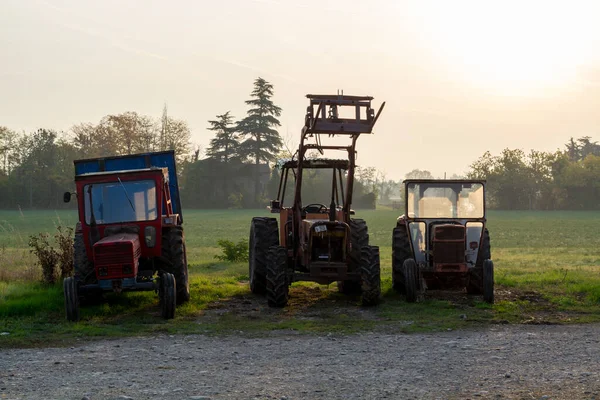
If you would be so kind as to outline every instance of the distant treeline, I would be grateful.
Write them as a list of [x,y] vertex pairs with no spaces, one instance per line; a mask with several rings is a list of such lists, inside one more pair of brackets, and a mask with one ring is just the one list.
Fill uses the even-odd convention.
[[[67,132],[59,133],[51,129],[40,129],[30,134],[15,132],[0,125],[0,209],[53,209],[74,207],[74,203],[66,204],[62,203],[62,193],[74,189],[74,173],[73,160],[109,156],[174,149],[177,156],[181,195],[183,206],[189,208],[264,208],[276,194],[280,174],[274,166],[277,159],[291,156],[290,151],[286,149],[277,130],[281,109],[272,103],[273,86],[262,78],[257,78],[250,99],[246,101],[249,109],[246,117],[235,122],[229,112],[217,116],[216,121],[209,121],[208,129],[215,133],[204,155],[190,143],[190,130],[186,122],[168,115],[166,106],[161,117],[154,118],[133,112],[105,116],[97,124],[83,123],[74,126]],[[354,205],[359,208],[375,208],[376,192],[391,193],[392,181],[387,182],[372,167],[358,170],[358,180],[354,192]],[[304,202],[327,202],[331,184],[330,177],[309,173],[305,181]],[[286,198],[289,205],[294,191],[289,187]]]
[[578,139],[571,138],[565,145],[565,149],[552,152],[531,151],[527,153],[517,149],[506,149],[497,157],[487,152],[472,164],[467,175],[470,178],[482,178],[487,180],[487,205],[491,208],[506,210],[600,210],[600,145],[596,142],[591,141],[591,137],[586,136]]

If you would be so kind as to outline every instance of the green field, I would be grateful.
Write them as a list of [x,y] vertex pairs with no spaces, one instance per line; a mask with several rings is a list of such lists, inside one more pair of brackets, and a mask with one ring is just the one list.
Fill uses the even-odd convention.
[[36,282],[41,274],[27,248],[28,236],[44,231],[53,232],[57,224],[73,226],[77,219],[74,211],[0,211],[0,332],[11,333],[0,337],[0,346],[29,346],[50,341],[67,343],[77,337],[113,336],[157,333],[227,333],[243,331],[247,334],[256,334],[271,330],[288,329],[304,332],[351,332],[359,330],[380,330],[398,332],[451,329],[494,323],[570,323],[600,321],[600,212],[490,212],[488,218],[496,276],[496,305],[489,306],[476,297],[468,297],[462,293],[430,292],[418,304],[408,304],[391,290],[391,231],[398,213],[394,211],[358,211],[356,217],[365,219],[369,226],[371,244],[379,245],[381,250],[383,303],[375,308],[360,307],[358,298],[348,298],[337,293],[336,285],[325,286],[307,283],[295,283],[290,294],[290,305],[282,310],[268,309],[265,299],[251,295],[247,283],[247,264],[219,262],[214,256],[220,253],[217,243],[219,239],[246,240],[252,216],[267,215],[265,210],[189,210],[184,213],[192,296],[190,303],[178,308],[175,320],[163,321],[159,316],[157,295],[150,292],[109,295],[106,303],[82,308],[82,322],[71,324],[64,321],[62,286],[46,287]]

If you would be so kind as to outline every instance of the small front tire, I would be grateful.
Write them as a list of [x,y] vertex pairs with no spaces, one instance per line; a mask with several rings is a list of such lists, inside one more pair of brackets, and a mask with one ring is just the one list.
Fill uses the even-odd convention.
[[173,319],[175,315],[176,301],[176,282],[174,277],[171,273],[165,272],[161,276],[159,284],[160,284],[159,291],[161,312],[161,316],[165,319]]
[[492,260],[486,259],[483,264],[483,298],[485,302],[492,304],[494,303],[494,268]]
[[66,316],[68,321],[76,322],[79,321],[79,300],[78,295],[77,284],[74,277],[66,277],[63,282],[65,305]]
[[373,306],[379,304],[381,293],[380,268],[380,254],[378,246],[363,246],[361,253],[362,254],[361,261],[361,273],[362,295],[362,306]]
[[266,284],[266,288],[268,305],[271,307],[281,308],[286,306],[288,302],[289,287],[287,265],[287,248],[280,246],[273,246],[269,248],[267,263]]

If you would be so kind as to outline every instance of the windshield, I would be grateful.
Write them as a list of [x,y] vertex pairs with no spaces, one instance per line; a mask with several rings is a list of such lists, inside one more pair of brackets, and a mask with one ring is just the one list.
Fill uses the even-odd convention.
[[407,208],[408,216],[414,218],[482,218],[484,215],[484,192],[482,183],[446,183],[442,182],[428,183],[409,183],[407,186],[407,195],[408,201]]
[[153,220],[157,218],[157,206],[155,182],[153,180],[135,181],[120,181],[115,182],[84,185],[85,213],[86,224],[90,224],[92,219],[92,205],[93,207],[93,216],[97,224],[106,224],[124,222]]

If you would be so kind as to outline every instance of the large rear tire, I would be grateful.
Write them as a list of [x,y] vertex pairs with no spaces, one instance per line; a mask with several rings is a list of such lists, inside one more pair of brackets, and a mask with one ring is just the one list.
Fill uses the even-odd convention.
[[74,251],[73,257],[74,265],[74,274],[77,281],[85,283],[96,283],[96,277],[94,267],[88,258],[84,241],[83,234],[81,233],[76,233],[74,239],[74,243],[73,247]]
[[177,301],[176,298],[176,281],[174,277],[171,273],[165,272],[161,275],[159,286],[159,296],[161,312],[161,316],[165,319],[173,319],[175,315],[175,310]]
[[468,280],[466,287],[466,290],[468,294],[480,295],[484,293],[484,285],[483,268],[485,260],[491,259],[491,253],[490,236],[487,227],[482,234],[481,245],[479,249],[475,266],[469,273]]
[[[349,271],[351,272],[360,271],[362,263],[362,249],[369,244],[369,237],[367,223],[362,219],[351,219],[349,224],[351,237],[350,236],[351,245],[351,249],[348,255],[349,265]],[[344,280],[346,281],[338,281],[338,291],[347,295],[361,295],[361,281]]]
[[270,247],[279,245],[279,235],[277,221],[275,218],[261,217],[256,217],[252,219],[249,238],[249,279],[250,289],[252,293],[261,295],[266,293],[266,289],[267,283],[266,279],[268,254]]
[[165,258],[170,261],[171,266],[166,269],[175,277],[177,291],[176,296],[177,300],[177,304],[182,304],[190,300],[189,277],[184,234],[182,225],[174,227],[166,228],[162,240],[162,253]]
[[393,229],[392,248],[392,285],[394,290],[399,293],[404,294],[406,293],[405,288],[405,283],[403,266],[405,261],[406,260],[413,257],[409,236],[407,230],[406,225],[401,225]]
[[492,304],[494,303],[494,268],[492,260],[486,259],[483,264],[483,298],[485,302]]
[[362,306],[373,306],[379,304],[381,293],[380,268],[380,254],[378,246],[365,246],[362,250],[361,283],[362,285]]
[[76,281],[74,277],[68,277],[63,280],[63,285],[65,304],[66,317],[68,321],[76,322],[79,321],[79,301],[78,294],[77,285]]
[[405,293],[406,301],[411,303],[416,302],[418,293],[418,284],[417,280],[419,275],[418,267],[414,259],[410,258],[405,261],[403,265],[405,284]]
[[287,248],[280,246],[273,246],[269,249],[266,278],[267,283],[266,287],[268,306],[280,308],[286,306],[288,302],[289,287],[287,265]]

